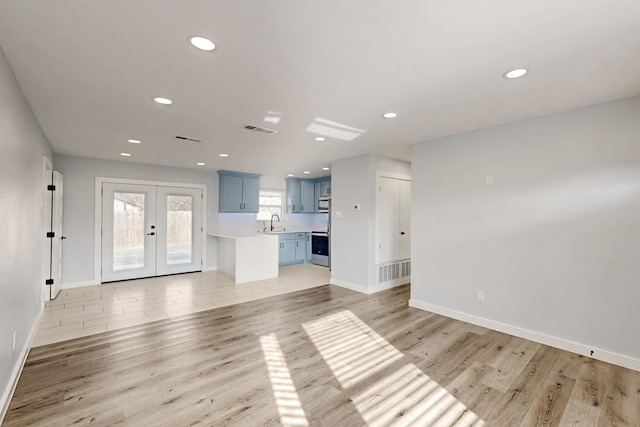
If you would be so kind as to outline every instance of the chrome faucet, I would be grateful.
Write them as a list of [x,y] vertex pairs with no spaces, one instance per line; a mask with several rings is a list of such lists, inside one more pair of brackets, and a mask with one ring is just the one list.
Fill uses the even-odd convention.
[[277,214],[273,214],[271,218],[271,225],[270,230],[273,231],[274,229],[273,223],[273,219],[275,216],[278,220],[279,223],[280,219],[278,215]]

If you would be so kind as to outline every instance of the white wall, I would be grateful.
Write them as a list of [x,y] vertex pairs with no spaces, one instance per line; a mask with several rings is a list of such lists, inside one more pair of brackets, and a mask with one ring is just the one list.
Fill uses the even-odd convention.
[[[640,359],[640,341],[638,337],[640,284],[640,96],[618,101],[532,119],[414,145],[412,149],[413,188],[412,193],[412,304],[484,319],[596,350],[595,358],[603,352]],[[486,303],[476,302],[477,290],[485,291]],[[485,175],[493,175],[494,186],[485,186]]]
[[[0,179],[2,185],[0,192],[0,301],[0,399],[0,419],[4,408],[8,401],[8,392],[17,375],[23,357],[28,349],[28,337],[42,309],[42,294],[44,287],[42,272],[45,228],[43,222],[43,155],[52,160],[52,151],[19,86],[2,50],[0,49]],[[16,350],[13,350],[13,331],[16,331]]]
[[[407,162],[369,154],[365,154],[335,161],[331,165],[332,173],[331,264],[332,272],[331,283],[368,293],[376,291],[375,248],[375,171],[391,172],[411,176],[411,165]],[[360,210],[353,209],[356,204],[360,204]],[[342,218],[337,218],[337,212],[341,212]]]
[[[55,169],[60,171],[64,176],[64,205],[63,228],[64,235],[68,237],[64,242],[63,263],[63,285],[86,284],[93,283],[94,277],[95,177],[122,178],[207,185],[207,231],[212,232],[217,229],[218,205],[218,177],[216,171],[174,168],[115,161],[92,159],[60,155],[55,155]],[[216,248],[215,239],[207,237],[207,257],[205,267],[216,267]]]

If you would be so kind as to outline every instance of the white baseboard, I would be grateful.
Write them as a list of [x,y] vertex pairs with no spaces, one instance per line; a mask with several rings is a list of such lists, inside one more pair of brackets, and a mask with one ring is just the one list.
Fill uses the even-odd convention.
[[395,287],[402,286],[411,282],[411,277],[409,276],[380,284],[371,290],[369,293],[370,294],[376,293],[381,291],[390,289]]
[[210,267],[203,267],[202,271],[204,272],[217,271],[218,269],[218,267],[217,266],[214,266]]
[[93,286],[100,285],[101,283],[94,280],[90,280],[92,281],[77,282],[71,283],[63,283],[61,287],[63,289],[70,289],[82,287]]
[[365,286],[360,285],[335,279],[331,278],[330,278],[329,282],[330,284],[338,286],[358,292],[366,294],[368,294],[367,287]]
[[25,340],[25,345],[21,351],[17,364],[15,365],[10,377],[9,381],[2,393],[0,408],[0,425],[1,425],[8,410],[11,399],[14,393],[31,347],[39,326],[42,317],[43,311],[40,311],[40,313],[32,326],[26,341]]
[[575,353],[620,366],[640,372],[640,360],[627,356],[557,337],[548,335],[538,332],[492,320],[423,302],[415,299],[409,299],[409,306],[438,314],[484,327],[557,348]]
[[388,282],[371,289],[365,286],[343,281],[331,278],[329,282],[330,284],[338,286],[369,295],[399,286],[403,285],[410,282],[408,278],[406,282],[402,281],[399,282],[397,281]]

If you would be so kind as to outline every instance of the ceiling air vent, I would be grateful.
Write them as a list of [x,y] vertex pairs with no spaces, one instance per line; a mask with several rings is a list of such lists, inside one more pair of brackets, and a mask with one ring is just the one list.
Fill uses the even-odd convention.
[[261,127],[252,125],[247,125],[246,124],[245,129],[257,132],[269,134],[273,134],[278,132],[278,131]]
[[202,141],[202,139],[188,137],[179,135],[175,135],[174,138],[174,139],[184,141],[194,142],[201,143]]

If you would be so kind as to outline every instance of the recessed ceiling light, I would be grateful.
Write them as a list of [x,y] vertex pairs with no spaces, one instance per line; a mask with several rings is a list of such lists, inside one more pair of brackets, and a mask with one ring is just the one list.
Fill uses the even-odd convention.
[[197,165],[200,166],[204,166],[207,164],[203,162],[198,162]]
[[322,137],[315,137],[314,140],[317,141],[321,142],[326,140],[326,138]]
[[286,176],[290,177],[294,177],[294,174],[289,174]]
[[142,142],[139,140],[133,139],[129,139],[128,142],[136,144],[140,144]]
[[229,154],[224,153],[220,153],[219,156],[222,157],[229,157]]
[[131,155],[130,153],[122,152],[121,151],[120,155],[126,157],[130,157]]
[[388,119],[397,117],[397,113],[393,112],[387,112],[383,114],[383,117]]
[[514,79],[519,78],[527,74],[528,70],[523,68],[517,68],[519,69],[514,69],[509,71],[504,74],[504,77],[508,79]]
[[323,167],[322,169],[323,171],[327,171],[331,169],[328,167]]
[[211,51],[215,49],[215,47],[216,47],[214,42],[204,37],[199,36],[195,36],[190,38],[190,43],[195,47],[201,50],[207,51]]
[[306,174],[310,174],[310,172],[309,171],[305,171],[302,173]]
[[157,103],[165,105],[169,105],[172,104],[173,101],[167,98],[159,97],[155,97],[154,100]]

